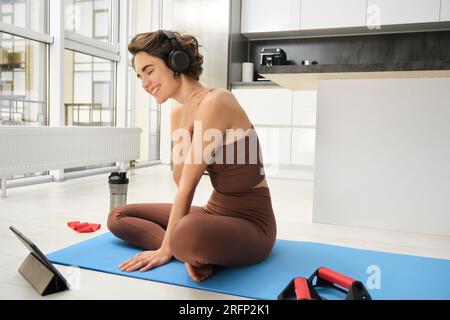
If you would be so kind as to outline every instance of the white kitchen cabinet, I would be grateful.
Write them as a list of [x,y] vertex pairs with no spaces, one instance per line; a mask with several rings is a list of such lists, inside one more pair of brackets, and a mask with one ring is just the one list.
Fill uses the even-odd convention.
[[312,29],[335,28],[351,27],[364,26],[366,23],[366,8],[367,0],[302,0],[301,13],[301,29],[304,30]]
[[279,128],[259,126],[255,126],[256,132],[258,136],[260,143],[262,156],[264,164],[270,166],[271,173],[276,174],[276,172],[273,172],[277,165],[290,164],[291,138],[291,128]]
[[316,110],[317,96],[317,91],[294,91],[276,88],[246,88],[234,88],[232,92],[247,114],[256,129],[261,144],[263,160],[268,167],[268,176],[277,176],[279,165],[289,165],[314,166]]
[[317,91],[293,91],[293,103],[292,122],[293,126],[316,126],[316,111],[317,95]]
[[381,25],[409,24],[410,23],[439,22],[440,0],[367,0],[367,10],[368,14],[379,14]]
[[233,89],[233,93],[240,104],[247,114],[251,122],[255,125],[273,125],[290,126],[291,124],[292,98],[292,91],[287,89],[269,88],[260,89],[256,88],[247,88],[243,89]]
[[281,164],[290,164],[291,142],[292,104],[292,91],[287,89],[273,88],[256,88],[237,88],[232,90],[232,92],[246,113],[256,130],[261,146],[262,153],[264,164],[270,165],[269,172],[271,176],[276,175],[275,169]]
[[441,0],[441,8],[440,21],[450,21],[450,0]]
[[241,33],[249,33],[266,32],[279,31],[300,30],[300,14],[301,0],[279,0],[275,1],[269,0],[242,0],[241,25]]
[[292,128],[292,159],[291,163],[295,165],[314,166],[315,146],[315,129]]

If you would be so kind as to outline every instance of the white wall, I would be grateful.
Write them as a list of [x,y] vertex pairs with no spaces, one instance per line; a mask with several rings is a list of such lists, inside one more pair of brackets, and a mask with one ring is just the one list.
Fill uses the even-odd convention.
[[317,123],[313,222],[445,235],[450,236],[450,125],[450,78],[435,79],[331,80],[319,81],[317,109]]

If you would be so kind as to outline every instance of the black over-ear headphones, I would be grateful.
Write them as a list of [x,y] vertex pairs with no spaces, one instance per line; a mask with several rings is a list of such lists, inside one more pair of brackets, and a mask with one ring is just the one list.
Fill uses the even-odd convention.
[[187,70],[190,65],[190,61],[189,57],[186,52],[182,50],[177,41],[175,36],[172,32],[165,30],[161,30],[171,42],[172,49],[167,59],[167,64],[170,69],[177,73],[181,73]]

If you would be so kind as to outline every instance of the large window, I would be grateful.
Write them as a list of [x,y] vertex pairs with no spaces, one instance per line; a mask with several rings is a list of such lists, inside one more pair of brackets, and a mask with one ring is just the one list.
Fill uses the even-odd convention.
[[114,89],[114,63],[108,60],[102,59],[85,54],[66,50],[65,59],[65,103],[66,125],[87,126],[114,126],[113,87]]
[[[135,72],[130,63],[129,67],[128,90],[130,106],[128,120],[132,127],[138,127],[142,129],[140,155],[138,162],[160,160],[160,127],[161,107],[154,98],[151,98],[149,94],[143,90],[141,82],[137,80]],[[143,32],[147,32],[152,30],[150,15],[152,8],[152,2],[145,0],[133,0],[128,2],[129,6],[129,14],[128,18],[129,24],[128,28],[129,34],[129,41],[136,33]],[[131,55],[127,56],[130,60]]]
[[[142,129],[140,162],[159,159],[160,106],[143,91],[132,67],[127,65],[129,58],[126,46],[131,36],[138,32],[148,31],[154,29],[151,19],[159,15],[151,15],[155,2],[144,0],[0,0],[0,125],[33,126],[60,125],[79,126],[119,126],[137,127]],[[72,168],[64,171],[84,170],[88,168]],[[55,30],[60,26],[64,30]],[[62,172],[55,172],[56,177]],[[112,164],[99,165],[108,166]],[[31,173],[37,175],[42,173]]]
[[[64,78],[65,87],[64,89],[65,125],[74,126],[116,126],[116,70],[119,59],[117,34],[113,34],[113,26],[118,27],[117,10],[118,1],[104,0],[65,0],[65,28],[66,32]],[[71,172],[97,168],[114,166],[114,163],[93,166],[65,169],[64,172]]]
[[[65,50],[65,106],[65,125],[74,126],[114,126],[113,90],[114,86],[114,63],[111,61],[69,50]],[[65,169],[64,173],[114,166],[114,163]]]
[[111,0],[65,0],[66,30],[74,32],[81,35],[101,41],[111,43],[112,41],[112,32],[111,23],[112,17],[111,13],[112,11]]
[[[44,126],[48,124],[47,83],[47,77],[48,45],[51,41],[47,33],[47,0],[0,0],[0,21],[1,25],[0,34],[0,126]],[[35,172],[9,177],[9,179],[16,179],[34,176],[45,175],[49,172]]]
[[0,33],[0,125],[47,125],[46,81],[46,45],[38,42],[3,33]]
[[9,24],[26,29],[41,33],[47,33],[47,1],[37,0],[0,0],[0,20],[2,23]]

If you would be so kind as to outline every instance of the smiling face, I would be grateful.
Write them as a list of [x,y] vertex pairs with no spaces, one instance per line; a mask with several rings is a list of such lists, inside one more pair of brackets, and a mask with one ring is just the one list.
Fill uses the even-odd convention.
[[173,71],[167,67],[166,63],[161,59],[144,52],[138,52],[134,58],[134,66],[137,77],[142,81],[142,86],[150,95],[154,96],[159,104],[164,103],[168,98],[172,97],[180,84],[174,77]]

